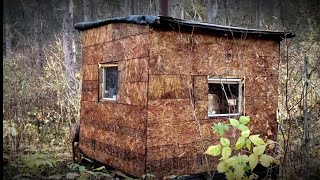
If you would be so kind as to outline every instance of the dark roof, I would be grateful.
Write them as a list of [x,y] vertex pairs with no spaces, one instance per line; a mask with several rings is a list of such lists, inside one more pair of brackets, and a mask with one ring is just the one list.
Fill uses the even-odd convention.
[[159,27],[157,28],[166,27],[173,27],[171,28],[178,27],[180,29],[184,27],[189,28],[200,29],[212,31],[221,34],[226,34],[234,36],[239,36],[248,35],[257,36],[263,38],[268,38],[275,39],[280,41],[285,38],[290,38],[295,37],[295,34],[290,32],[272,31],[267,30],[251,29],[244,28],[240,27],[230,26],[226,26],[214,24],[185,20],[170,17],[162,16],[157,16],[135,15],[130,15],[132,16],[114,18],[89,22],[81,22],[74,25],[75,28],[81,31],[94,28],[113,23],[129,23],[145,25],[149,25],[153,27]]

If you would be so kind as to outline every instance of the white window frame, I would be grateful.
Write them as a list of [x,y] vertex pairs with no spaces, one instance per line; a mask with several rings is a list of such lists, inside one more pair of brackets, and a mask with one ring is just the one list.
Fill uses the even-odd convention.
[[218,117],[235,116],[239,116],[241,114],[242,106],[242,82],[241,78],[212,78],[208,77],[208,84],[212,83],[215,84],[238,84],[238,99],[237,97],[238,103],[238,113],[220,114],[210,114],[208,111],[208,117]]
[[[102,77],[102,96],[101,96],[103,100],[116,101],[118,96],[119,91],[116,96],[117,97],[109,98],[104,97],[104,93],[105,94],[103,91],[107,91],[105,90],[106,88],[106,71],[105,73],[106,68],[113,67],[118,67],[118,64],[99,64],[99,68],[102,68],[102,73],[103,73],[102,75],[103,79]],[[117,75],[119,76],[119,74]],[[118,78],[119,81],[119,77]]]

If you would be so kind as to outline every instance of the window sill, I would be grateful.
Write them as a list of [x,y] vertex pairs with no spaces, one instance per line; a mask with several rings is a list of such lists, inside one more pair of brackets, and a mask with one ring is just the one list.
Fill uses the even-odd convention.
[[208,114],[208,117],[225,117],[238,116],[241,114],[237,113],[233,113],[231,114]]
[[115,102],[118,100],[114,98],[103,98],[99,100],[102,102]]

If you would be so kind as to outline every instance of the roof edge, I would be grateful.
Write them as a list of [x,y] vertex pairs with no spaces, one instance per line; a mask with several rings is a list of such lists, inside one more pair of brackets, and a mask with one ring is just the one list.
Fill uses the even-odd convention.
[[144,25],[150,25],[154,27],[160,27],[164,25],[176,25],[180,27],[187,27],[205,29],[214,31],[220,33],[225,33],[237,36],[238,35],[243,35],[243,34],[269,38],[278,40],[280,41],[287,38],[291,38],[296,37],[294,33],[282,31],[275,31],[255,29],[251,29],[233,26],[227,26],[200,22],[180,19],[166,16],[161,16],[139,15],[131,15],[126,17],[119,17],[102,20],[93,21],[89,22],[80,22],[75,24],[74,27],[79,30],[82,31],[94,28],[113,23],[130,23]]

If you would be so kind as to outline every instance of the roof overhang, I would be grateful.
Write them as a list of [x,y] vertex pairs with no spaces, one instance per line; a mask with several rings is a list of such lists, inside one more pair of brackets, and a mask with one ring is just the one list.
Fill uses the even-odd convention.
[[295,37],[295,33],[280,31],[274,31],[254,29],[249,29],[240,27],[230,26],[226,26],[214,24],[198,22],[195,21],[185,20],[164,16],[157,16],[135,15],[130,15],[132,16],[114,18],[89,22],[81,22],[74,25],[75,28],[81,31],[99,27],[105,25],[113,23],[129,23],[145,25],[149,25],[155,28],[167,28],[178,29],[180,30],[186,28],[190,28],[198,30],[203,30],[213,32],[222,35],[226,35],[235,37],[252,36],[260,38],[274,39],[280,41],[287,38],[291,38]]

